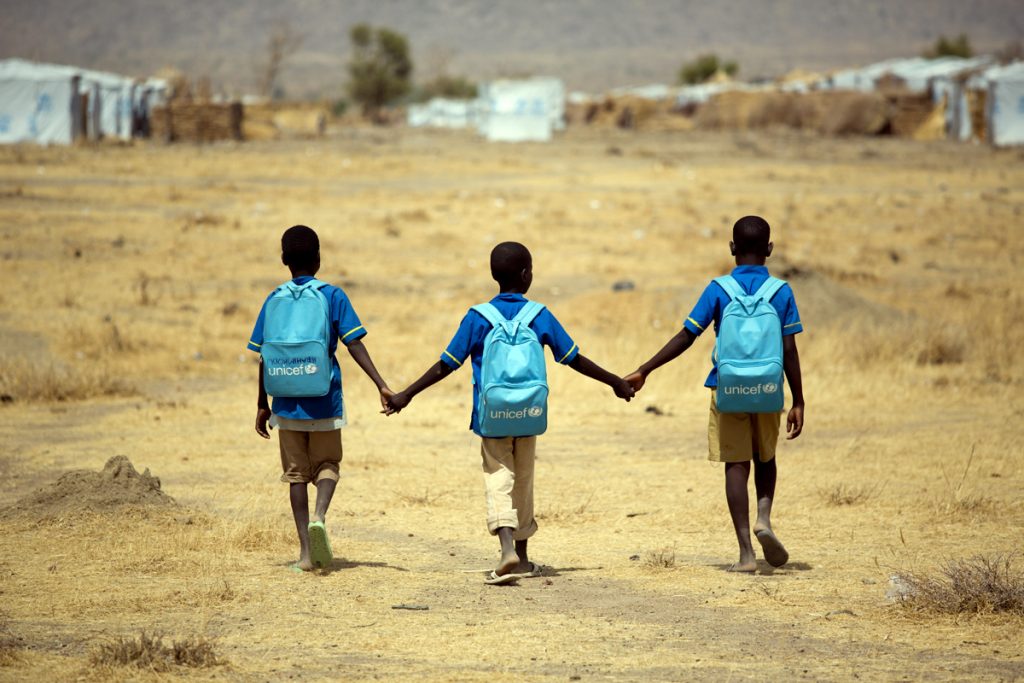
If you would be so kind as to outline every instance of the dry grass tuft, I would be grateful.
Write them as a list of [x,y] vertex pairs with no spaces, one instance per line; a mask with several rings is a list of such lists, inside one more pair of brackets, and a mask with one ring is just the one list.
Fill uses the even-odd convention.
[[854,486],[840,483],[831,489],[822,489],[820,492],[826,503],[833,506],[850,506],[862,503],[875,496],[879,492],[880,487],[876,485]]
[[586,514],[594,496],[592,491],[585,501],[574,507],[559,507],[547,509],[536,513],[537,519],[546,521],[555,524],[570,522],[578,522],[580,518]]
[[269,519],[252,519],[244,521],[231,528],[229,535],[232,546],[242,551],[265,551],[275,548],[287,548],[295,542],[293,527],[283,523],[278,519],[267,518]]
[[973,517],[992,514],[997,510],[995,502],[990,498],[983,495],[965,492],[964,488],[976,451],[977,444],[973,444],[959,480],[955,485],[945,471],[942,472],[947,491],[948,497],[936,502],[935,507],[937,513],[949,516],[962,516]]
[[135,393],[131,385],[100,366],[92,366],[88,369],[64,365],[52,361],[38,362],[23,358],[0,358],[0,395],[11,397],[8,401],[68,401],[113,396],[129,396]]
[[428,489],[424,489],[423,494],[408,494],[397,492],[396,494],[403,504],[409,506],[428,507],[432,507],[442,498],[448,494],[448,492],[443,492],[432,494]]
[[668,547],[655,550],[647,551],[644,556],[644,566],[655,569],[674,569],[676,565],[676,555],[674,549]]
[[143,631],[138,638],[131,639],[121,638],[112,643],[101,644],[92,654],[91,663],[95,666],[129,666],[161,672],[169,671],[175,667],[207,668],[220,665],[224,663],[217,655],[212,643],[204,637],[188,638],[172,641],[170,645],[166,644],[161,636],[148,634]]
[[950,614],[981,614],[1002,613],[1024,617],[1024,572],[1015,565],[1015,555],[998,555],[988,556],[978,555],[966,560],[952,560],[942,566],[938,575],[903,573],[896,574],[907,589],[900,601],[901,605],[913,611]]

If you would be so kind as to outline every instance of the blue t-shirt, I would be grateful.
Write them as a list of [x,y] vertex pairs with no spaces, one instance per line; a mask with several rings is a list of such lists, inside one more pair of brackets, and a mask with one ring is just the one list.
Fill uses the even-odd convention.
[[[453,338],[439,359],[454,370],[462,366],[467,357],[471,358],[473,377],[473,406],[470,428],[479,435],[479,424],[478,415],[480,395],[479,389],[482,357],[485,338],[492,328],[490,323],[476,311],[470,310],[466,314]],[[551,348],[555,360],[561,364],[570,364],[579,353],[579,349],[550,311],[546,308],[529,324],[542,344]],[[513,319],[528,301],[523,295],[515,293],[501,293],[490,301],[506,319]]]
[[[713,280],[704,290],[697,303],[684,323],[684,327],[699,337],[713,322],[716,336],[724,307],[730,302],[730,296]],[[792,290],[786,283],[773,297],[770,302],[775,308],[782,324],[782,336],[792,335],[803,331],[801,321]],[[770,277],[766,266],[738,266],[732,270],[731,275],[748,294],[753,294]],[[705,383],[706,387],[717,388],[717,362],[712,353],[712,369]]]
[[[344,413],[343,406],[341,370],[335,355],[339,339],[347,346],[367,334],[348,298],[342,289],[328,284],[320,290],[328,299],[331,322],[329,351],[332,361],[331,385],[327,396],[305,398],[273,397],[272,412],[283,418],[304,420],[342,417]],[[259,352],[263,343],[266,305],[273,293],[264,302],[256,322],[247,349]],[[304,284],[313,278],[306,276],[301,276],[292,280],[297,284]]]

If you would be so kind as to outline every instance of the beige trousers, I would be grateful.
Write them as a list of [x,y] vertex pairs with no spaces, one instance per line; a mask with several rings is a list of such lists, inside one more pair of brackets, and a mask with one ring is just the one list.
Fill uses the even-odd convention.
[[538,526],[534,517],[533,491],[536,436],[526,437],[482,438],[481,450],[487,506],[487,525],[490,533],[495,536],[498,528],[505,527],[514,529],[514,540],[526,540],[536,533]]

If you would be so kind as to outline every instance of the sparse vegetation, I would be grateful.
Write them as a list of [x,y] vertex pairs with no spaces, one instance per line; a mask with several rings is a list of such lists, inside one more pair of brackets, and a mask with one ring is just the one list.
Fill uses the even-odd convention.
[[555,523],[578,521],[580,517],[586,513],[594,497],[594,493],[592,491],[585,500],[578,505],[570,507],[559,507],[537,512],[536,516],[538,520],[543,520]]
[[410,92],[413,67],[407,37],[388,28],[374,28],[366,24],[359,24],[352,28],[350,34],[353,53],[348,65],[349,80],[348,89],[351,99],[362,105],[365,115],[375,116],[381,108],[394,102]]
[[453,99],[474,99],[477,95],[478,89],[475,83],[464,77],[458,76],[440,75],[422,86],[419,91],[417,99],[423,101],[437,97]]
[[968,559],[952,560],[942,565],[938,573],[924,573],[904,572],[896,574],[907,588],[900,602],[902,606],[913,611],[952,614],[974,613],[979,614],[1004,613],[1024,617],[1024,572],[1017,566],[1014,555],[979,555]]
[[862,503],[875,496],[881,488],[875,485],[849,485],[841,483],[830,489],[821,490],[821,495],[829,505],[836,506],[850,506]]
[[91,661],[94,666],[130,666],[160,672],[169,671],[175,667],[207,668],[223,664],[222,660],[218,657],[212,643],[204,637],[189,637],[166,644],[162,636],[148,634],[144,631],[136,638],[120,638],[114,642],[101,644],[92,654]]
[[644,556],[644,566],[655,569],[671,569],[675,568],[676,562],[676,555],[674,549],[666,547],[660,549],[647,551]]
[[684,63],[678,74],[678,82],[683,85],[689,85],[703,83],[720,71],[731,77],[735,76],[739,70],[738,62],[722,60],[714,53],[701,55],[689,62]]
[[967,35],[962,33],[955,37],[950,38],[943,35],[938,38],[933,46],[923,54],[924,57],[932,59],[951,56],[955,57],[968,58],[973,56],[974,52]]
[[102,366],[94,364],[84,367],[72,366],[52,361],[38,361],[25,358],[0,357],[0,396],[9,397],[3,400],[6,404],[21,401],[69,401],[108,396],[126,396],[135,394],[131,385]]
[[410,494],[401,492],[397,492],[398,497],[405,505],[426,507],[430,507],[434,505],[442,498],[448,494],[447,492],[431,493],[429,489],[424,489],[422,494]]

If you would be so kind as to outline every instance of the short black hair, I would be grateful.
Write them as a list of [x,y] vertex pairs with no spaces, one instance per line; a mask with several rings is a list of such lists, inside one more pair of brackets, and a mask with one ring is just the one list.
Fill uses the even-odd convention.
[[517,283],[521,273],[532,266],[532,257],[529,251],[523,244],[516,242],[503,242],[494,247],[491,253],[490,260],[491,273],[494,280],[503,285]]
[[748,255],[767,256],[770,239],[770,227],[767,221],[759,216],[750,215],[741,218],[733,225],[733,241],[737,255]]
[[293,269],[306,269],[314,267],[319,257],[320,246],[317,233],[312,229],[304,225],[295,225],[286,230],[281,239],[282,257],[283,263]]

